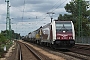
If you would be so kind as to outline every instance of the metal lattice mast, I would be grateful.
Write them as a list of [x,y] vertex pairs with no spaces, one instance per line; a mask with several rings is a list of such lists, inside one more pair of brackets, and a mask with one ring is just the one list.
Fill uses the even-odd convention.
[[78,29],[79,33],[78,31],[78,36],[81,37],[82,33],[82,21],[81,16],[82,18],[81,8],[81,4],[82,0],[79,0],[79,19],[78,26],[79,24],[78,28],[79,27]]
[[7,31],[7,35],[9,35],[9,40],[10,38],[10,34],[11,36],[10,30],[11,32],[11,26],[10,17],[10,13],[9,9],[10,5],[9,4],[9,0],[5,0],[6,3],[7,1],[7,11],[6,24],[6,30],[10,31],[9,32],[9,34]]

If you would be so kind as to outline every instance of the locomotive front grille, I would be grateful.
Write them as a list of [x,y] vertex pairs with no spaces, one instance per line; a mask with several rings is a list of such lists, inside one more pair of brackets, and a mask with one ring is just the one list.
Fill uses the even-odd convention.
[[56,40],[55,43],[57,45],[69,45],[74,44],[74,40],[67,40],[59,41],[61,40]]

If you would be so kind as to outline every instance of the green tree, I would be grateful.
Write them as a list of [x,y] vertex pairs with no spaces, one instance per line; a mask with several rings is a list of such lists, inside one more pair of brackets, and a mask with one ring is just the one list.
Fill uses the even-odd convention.
[[8,40],[10,36],[9,35],[8,36],[9,32],[11,32],[11,39],[19,39],[20,38],[20,34],[14,32],[14,30],[9,31],[7,30],[3,31],[1,31],[1,35],[2,34],[8,38]]
[[[68,3],[66,4],[65,9],[68,13],[71,13],[74,17],[78,17],[78,13],[79,13],[79,11],[81,11],[81,14],[85,18],[89,15],[87,14],[87,10],[89,8],[89,4],[86,1],[83,0],[74,0],[70,2],[69,4]],[[79,10],[79,7],[80,7],[80,10]],[[79,5],[81,5],[79,6]]]
[[59,14],[58,20],[62,20],[63,18],[62,14]]
[[90,10],[88,10],[87,13],[89,16],[87,17],[90,24]]
[[6,44],[7,40],[5,36],[2,34],[0,34],[0,46],[2,44]]

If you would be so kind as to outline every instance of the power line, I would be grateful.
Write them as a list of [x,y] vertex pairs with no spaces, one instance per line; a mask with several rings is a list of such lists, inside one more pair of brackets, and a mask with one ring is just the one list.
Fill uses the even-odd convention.
[[[50,12],[53,12],[66,2],[67,2],[67,0],[64,0],[64,2],[62,2],[61,4],[59,4],[59,6],[56,7],[55,9]],[[55,5],[54,5],[52,8],[53,9],[54,6],[59,2],[55,3]],[[47,16],[45,16],[45,18],[44,19],[46,18]],[[50,10],[49,11],[50,11]],[[46,15],[46,14],[45,14]],[[43,19],[42,20],[43,20]]]
[[[50,8],[51,9],[46,12],[48,12],[52,9],[58,4],[60,0],[58,1]],[[45,15],[45,18],[44,17],[41,21],[46,18],[48,15],[47,16],[45,12],[46,17]],[[44,16],[44,15],[43,14],[43,16]]]
[[60,4],[59,3],[59,7],[58,5],[53,11],[52,9],[52,12],[56,10],[57,9],[66,2],[68,1],[66,0]]
[[60,0],[58,1],[53,5],[51,9],[53,9],[56,4],[58,4]]
[[[24,17],[25,7],[25,3],[26,5],[25,0],[24,1],[24,5],[22,13],[22,23],[23,21]],[[22,33],[23,31],[23,27],[22,28]],[[23,23],[21,24],[23,25]]]
[[22,15],[22,21],[23,21],[25,9],[25,0],[24,1],[24,5]]

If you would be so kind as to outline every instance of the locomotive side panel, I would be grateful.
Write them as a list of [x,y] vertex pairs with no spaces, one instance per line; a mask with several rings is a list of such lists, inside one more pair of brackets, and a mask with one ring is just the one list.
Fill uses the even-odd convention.
[[50,40],[50,31],[51,27],[50,29],[50,24],[45,25],[47,26],[42,27],[42,32],[41,36],[42,36],[41,42],[49,42]]
[[75,34],[74,25],[72,21],[71,20],[72,27],[73,39],[74,41],[75,39]]
[[55,21],[53,21],[52,24],[52,34],[53,38],[52,41],[55,41],[56,39],[56,30]]

